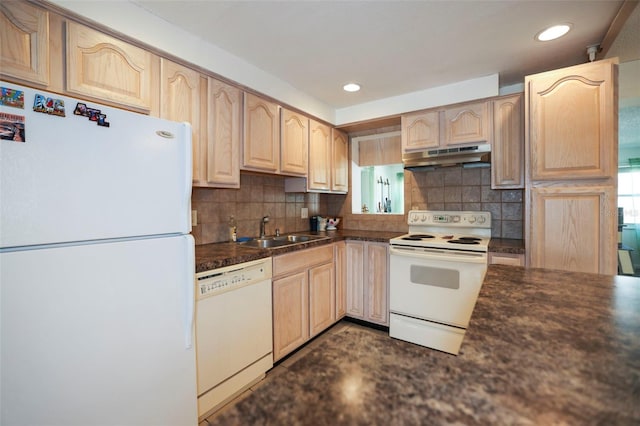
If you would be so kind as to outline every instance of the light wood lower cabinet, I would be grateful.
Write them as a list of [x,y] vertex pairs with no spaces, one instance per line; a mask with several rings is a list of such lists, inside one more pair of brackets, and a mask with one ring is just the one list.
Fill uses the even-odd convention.
[[303,344],[309,339],[308,278],[308,271],[303,271],[290,276],[273,280],[273,323],[274,329],[273,337],[274,361],[281,358]]
[[335,275],[336,287],[336,321],[344,317],[346,313],[347,270],[346,243],[342,241],[334,244]]
[[313,337],[334,323],[336,317],[335,306],[335,271],[334,262],[310,268],[309,271],[309,323],[310,337]]
[[615,210],[617,194],[613,186],[584,185],[586,186],[544,187],[531,188],[531,203],[530,212],[531,228],[537,230],[530,242],[526,253],[530,256],[529,266],[580,272],[605,273],[615,274],[617,263],[617,233],[611,232],[617,225],[617,217],[609,213]]
[[488,264],[496,264],[516,266],[525,266],[525,259],[524,254],[502,253],[494,253],[490,252],[488,258]]
[[336,321],[336,302],[334,254],[334,246],[331,244],[277,256],[273,258],[273,315],[274,361],[283,357],[331,325]]
[[347,241],[346,246],[347,270],[347,316],[387,326],[389,325],[389,307],[388,244],[384,243],[353,241]]

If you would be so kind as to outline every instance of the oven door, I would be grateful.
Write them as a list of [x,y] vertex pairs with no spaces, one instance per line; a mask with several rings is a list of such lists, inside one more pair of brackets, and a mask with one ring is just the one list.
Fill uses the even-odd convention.
[[412,247],[391,246],[390,251],[390,312],[463,328],[467,328],[487,267],[487,254],[480,252],[468,252]]

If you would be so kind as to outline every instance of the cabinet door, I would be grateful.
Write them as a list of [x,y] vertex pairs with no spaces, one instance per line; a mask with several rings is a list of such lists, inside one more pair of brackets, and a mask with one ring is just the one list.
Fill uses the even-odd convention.
[[68,21],[67,26],[67,92],[81,96],[86,96],[147,112],[151,109],[151,94],[153,61],[158,59],[149,52],[79,24]]
[[365,315],[364,300],[364,245],[362,242],[350,241],[346,241],[346,248],[347,276],[347,282],[346,301],[347,305],[346,310],[347,316],[363,319]]
[[596,178],[606,178],[615,173],[617,158],[617,100],[616,91],[617,83],[616,61],[605,60],[530,76],[525,79],[528,107],[527,137],[530,159],[531,180],[570,180]]
[[402,140],[402,148],[403,152],[409,152],[414,150],[418,150],[426,148],[437,148],[439,145],[439,113],[435,110],[411,114],[401,116]]
[[346,312],[346,296],[347,274],[347,270],[346,245],[344,241],[335,244],[334,259],[335,259],[336,301],[336,321],[345,316]]
[[206,178],[206,186],[218,187],[239,188],[240,184],[240,150],[242,103],[242,93],[240,89],[209,77],[208,81],[207,120],[208,126],[205,158]]
[[281,108],[281,172],[287,174],[306,176],[308,168],[309,128],[309,119],[303,115]]
[[389,317],[388,294],[389,289],[388,280],[388,244],[384,243],[366,243],[366,255],[364,268],[365,272],[365,278],[364,282],[365,290],[365,320],[384,325],[389,325]]
[[344,133],[336,129],[332,129],[332,164],[331,168],[332,172],[331,185],[332,192],[339,192],[346,193],[348,189],[349,164],[348,159],[348,147],[349,145],[348,136]]
[[575,187],[531,187],[531,234],[528,238],[529,246],[527,252],[528,266],[572,271],[615,274],[617,270],[617,217],[616,213],[617,195],[614,186],[592,186]]
[[200,125],[200,73],[173,62],[162,58],[161,62],[160,95],[161,99],[160,118],[181,122],[185,121],[190,123],[192,127],[193,171],[193,177],[194,185],[200,181],[203,173],[199,163],[200,137],[201,132]]
[[329,191],[331,188],[331,128],[314,120],[310,120],[310,142],[309,163],[308,190],[320,190]]
[[447,146],[452,145],[476,143],[488,143],[491,130],[491,125],[489,111],[489,102],[481,102],[453,108],[448,108],[443,111],[443,117],[444,137],[442,144]]
[[307,272],[306,270],[290,276],[273,281],[273,339],[274,361],[281,358],[301,345],[309,339],[308,285]]
[[243,153],[243,168],[268,172],[277,172],[279,169],[280,147],[279,132],[280,131],[279,106],[252,94],[245,93],[244,102],[244,130]]
[[492,143],[492,168],[491,172],[492,180],[492,188],[524,188],[524,140],[522,94],[499,99],[493,101],[494,133]]
[[329,327],[335,322],[336,316],[335,293],[335,269],[333,263],[323,264],[309,269],[309,322],[310,338]]
[[0,3],[0,75],[15,78],[40,85],[48,86],[50,81],[49,68],[49,12],[26,2],[15,2],[8,1]]

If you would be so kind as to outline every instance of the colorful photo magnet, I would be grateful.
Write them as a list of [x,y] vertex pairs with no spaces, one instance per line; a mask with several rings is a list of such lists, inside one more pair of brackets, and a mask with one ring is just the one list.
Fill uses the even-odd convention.
[[19,108],[24,109],[24,92],[22,91],[4,87],[0,87],[0,105],[5,105],[11,107]]
[[0,112],[0,139],[5,140],[11,140],[17,142],[26,142],[25,133],[25,118],[24,116],[5,113]]
[[36,94],[35,96],[33,108],[34,111],[49,114],[58,116],[65,117],[65,110],[64,101],[60,99],[46,98],[40,94]]
[[106,114],[102,114],[100,110],[92,108],[87,107],[86,103],[82,103],[78,102],[73,114],[87,117],[91,121],[96,122],[99,126],[108,127],[110,126],[110,123],[106,121]]

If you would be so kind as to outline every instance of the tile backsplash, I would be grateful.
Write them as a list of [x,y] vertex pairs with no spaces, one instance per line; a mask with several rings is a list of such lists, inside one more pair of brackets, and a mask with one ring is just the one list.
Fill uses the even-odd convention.
[[306,207],[310,216],[319,214],[343,218],[338,228],[406,232],[408,227],[406,223],[408,211],[412,209],[460,210],[486,210],[492,213],[492,237],[521,239],[523,235],[523,190],[491,190],[491,168],[466,168],[456,166],[424,171],[405,171],[405,214],[351,214],[351,194],[284,193],[284,177],[276,176],[242,173],[240,189],[193,188],[192,209],[197,211],[198,225],[191,230],[198,244],[229,241],[228,218],[233,215],[237,222],[239,236],[256,237],[259,233],[259,224],[262,217],[269,214],[270,220],[266,227],[266,233],[273,235],[277,227],[282,233],[309,231],[309,220],[301,218],[301,208]]
[[412,186],[411,201],[412,208],[457,211],[468,210],[490,211],[492,215],[492,237],[507,238],[522,239],[523,233],[523,189],[496,190],[491,189],[491,171],[490,167],[480,168],[464,168],[460,166],[456,166],[420,172],[405,172],[405,180],[410,173],[414,182]]
[[240,189],[193,188],[191,209],[197,211],[197,225],[191,229],[197,245],[211,243],[229,241],[229,217],[234,216],[237,223],[237,232],[239,236],[258,237],[261,218],[268,215],[270,219],[266,226],[266,234],[273,235],[277,227],[282,233],[309,231],[309,219],[301,219],[301,208],[307,207],[309,216],[326,213],[326,201],[323,205],[321,194],[284,193],[284,177],[266,175],[250,174],[242,172],[241,176]]

